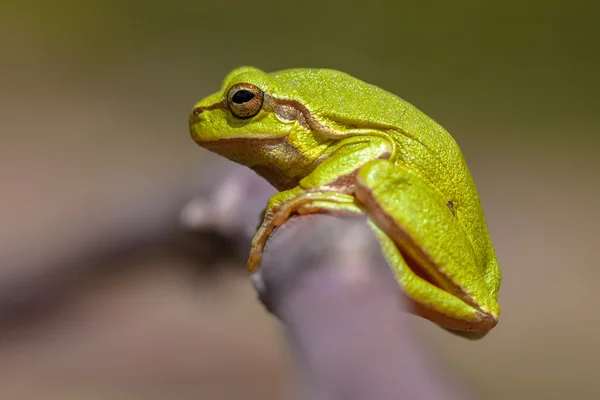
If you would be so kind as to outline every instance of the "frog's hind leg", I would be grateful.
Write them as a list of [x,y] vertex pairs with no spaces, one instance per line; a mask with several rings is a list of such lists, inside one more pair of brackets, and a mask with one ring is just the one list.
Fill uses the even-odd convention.
[[[397,245],[390,237],[370,220],[371,227],[380,243],[383,254],[402,289],[402,295],[409,309],[407,311],[431,321],[462,336],[466,336],[462,332],[474,332],[485,334],[495,325],[495,321],[465,303],[457,297],[432,284],[427,276],[415,266],[414,261],[400,251]],[[482,336],[478,335],[471,338],[477,338]]]
[[413,312],[450,329],[467,331],[486,332],[496,325],[499,311],[496,301],[490,296],[481,267],[477,262],[472,247],[454,213],[441,193],[418,175],[387,160],[374,160],[366,164],[359,170],[355,184],[355,195],[368,216],[382,247],[383,252],[405,294],[415,305]]

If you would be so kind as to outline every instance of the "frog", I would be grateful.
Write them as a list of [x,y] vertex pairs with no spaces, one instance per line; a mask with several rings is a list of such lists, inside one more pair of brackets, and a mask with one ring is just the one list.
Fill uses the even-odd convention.
[[247,266],[250,273],[258,269],[267,240],[275,229],[296,216],[319,213],[341,216],[360,216],[365,218],[375,236],[404,296],[409,302],[411,312],[451,331],[485,335],[498,323],[500,312],[498,297],[501,280],[501,272],[487,226],[478,192],[464,157],[456,141],[443,127],[413,105],[392,93],[340,71],[323,68],[297,68],[266,72],[256,67],[241,66],[226,74],[220,90],[195,103],[189,116],[189,131],[193,140],[201,147],[254,170],[278,190],[267,202],[262,221],[252,241]]

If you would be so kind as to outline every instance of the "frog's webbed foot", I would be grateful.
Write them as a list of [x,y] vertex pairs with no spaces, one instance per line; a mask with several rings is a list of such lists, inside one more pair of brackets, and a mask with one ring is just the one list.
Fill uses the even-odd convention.
[[259,267],[265,244],[271,234],[275,228],[282,225],[294,214],[304,215],[324,212],[335,215],[354,215],[361,214],[362,210],[356,203],[354,196],[335,192],[321,191],[303,191],[299,188],[295,188],[290,190],[278,193],[272,197],[268,204],[263,222],[257,231],[252,241],[252,245],[247,265],[248,271],[253,272]]

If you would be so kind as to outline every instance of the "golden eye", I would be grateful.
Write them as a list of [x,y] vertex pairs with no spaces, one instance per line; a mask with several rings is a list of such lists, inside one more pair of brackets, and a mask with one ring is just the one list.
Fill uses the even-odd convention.
[[260,110],[263,104],[264,94],[258,87],[248,83],[240,83],[230,88],[227,97],[227,103],[232,113],[239,118],[249,118],[255,116]]

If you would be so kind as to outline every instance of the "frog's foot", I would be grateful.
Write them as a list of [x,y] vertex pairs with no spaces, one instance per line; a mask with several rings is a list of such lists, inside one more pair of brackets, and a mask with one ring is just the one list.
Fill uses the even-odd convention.
[[356,203],[354,196],[335,192],[306,192],[298,195],[267,210],[264,220],[253,239],[247,266],[248,271],[252,272],[258,269],[266,242],[273,231],[277,227],[284,224],[294,212],[301,215],[317,213],[327,213],[335,215],[354,215],[363,214],[362,210]]

